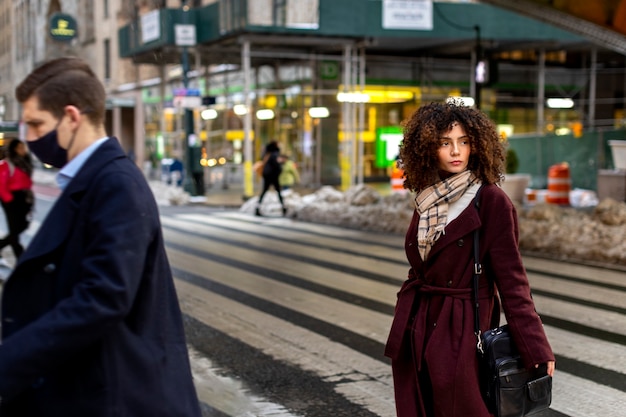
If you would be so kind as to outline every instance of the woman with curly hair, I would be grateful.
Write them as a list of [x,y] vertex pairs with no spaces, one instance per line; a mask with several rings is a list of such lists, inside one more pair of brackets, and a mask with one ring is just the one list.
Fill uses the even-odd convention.
[[[502,177],[505,151],[494,126],[487,116],[478,110],[464,106],[460,101],[432,103],[419,108],[404,124],[404,136],[400,151],[400,160],[405,172],[404,187],[416,193],[414,216],[406,234],[405,248],[410,266],[407,279],[399,291],[394,318],[385,351],[392,361],[397,416],[402,417],[490,417],[481,395],[478,371],[477,339],[474,333],[474,307],[472,301],[474,229],[480,229],[479,249],[483,272],[480,279],[479,297],[480,329],[484,331],[497,325],[500,317],[500,300],[512,334],[526,367],[547,366],[548,374],[553,375],[555,359],[532,300],[528,281],[518,247],[518,227],[516,210],[510,200],[497,184]],[[472,201],[477,196],[479,208]]]

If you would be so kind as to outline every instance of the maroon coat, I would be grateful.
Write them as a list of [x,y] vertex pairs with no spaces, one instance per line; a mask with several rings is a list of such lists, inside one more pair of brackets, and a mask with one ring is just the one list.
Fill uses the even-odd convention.
[[529,285],[518,248],[518,227],[516,210],[504,192],[496,185],[487,185],[479,192],[480,207],[479,211],[471,204],[455,219],[446,226],[445,233],[433,246],[426,262],[422,261],[418,251],[416,237],[419,216],[415,212],[406,236],[405,247],[410,266],[409,278],[400,289],[394,319],[385,352],[392,359],[397,413],[398,417],[489,417],[479,390],[476,339],[474,332],[474,311],[472,302],[473,258],[473,231],[480,227],[480,253],[483,272],[480,278],[480,326],[483,331],[495,325],[499,319],[497,298],[494,294],[493,283],[497,286],[504,311],[514,339],[527,367],[555,360],[531,298]]

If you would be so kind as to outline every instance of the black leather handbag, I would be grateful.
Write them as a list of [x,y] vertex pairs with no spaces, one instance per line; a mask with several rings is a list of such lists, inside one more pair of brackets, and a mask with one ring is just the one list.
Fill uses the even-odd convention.
[[517,417],[528,416],[549,408],[551,401],[552,378],[547,373],[546,365],[530,370],[525,368],[514,344],[507,325],[505,325],[488,331],[481,335],[483,353],[480,354],[482,387],[483,395],[489,411],[498,417]]
[[[477,348],[479,356],[479,365],[482,395],[489,411],[497,417],[518,417],[529,416],[549,408],[551,401],[552,379],[547,373],[546,365],[530,370],[525,368],[509,330],[508,325],[504,325],[488,331],[482,334],[479,327],[479,306],[478,299],[479,277],[482,272],[482,268],[479,259],[479,230],[474,231],[474,259],[473,298],[475,313],[474,327],[477,340]],[[478,210],[478,192],[473,202]]]

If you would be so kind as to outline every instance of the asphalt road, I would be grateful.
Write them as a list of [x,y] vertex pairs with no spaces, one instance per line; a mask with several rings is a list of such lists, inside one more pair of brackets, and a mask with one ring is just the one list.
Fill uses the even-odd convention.
[[[167,248],[184,314],[196,385],[206,416],[307,416],[311,417],[362,416],[391,417],[395,415],[389,362],[382,354],[393,311],[397,291],[407,272],[401,237],[305,223],[283,218],[256,217],[230,210],[217,210],[199,206],[161,207]],[[536,304],[557,357],[552,407],[541,416],[602,417],[622,417],[626,408],[626,273],[609,269],[564,263],[545,259],[524,257]],[[40,196],[35,221],[23,238],[26,243],[54,197]]]

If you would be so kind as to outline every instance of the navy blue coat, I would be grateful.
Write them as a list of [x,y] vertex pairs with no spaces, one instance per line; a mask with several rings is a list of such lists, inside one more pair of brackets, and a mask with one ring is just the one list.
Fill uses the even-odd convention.
[[111,137],[92,155],[59,197],[6,283],[2,295],[2,326],[3,342],[0,348],[0,389],[2,417],[21,416],[105,417],[120,416],[201,416],[192,380],[181,315],[170,268],[165,252],[158,210],[151,191],[139,170],[125,155],[117,140]]

